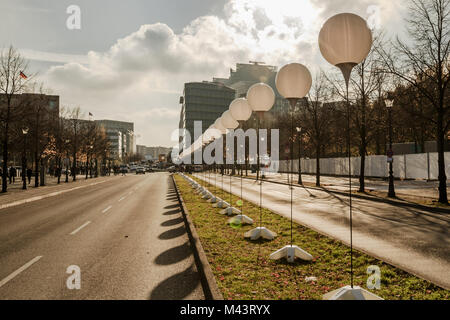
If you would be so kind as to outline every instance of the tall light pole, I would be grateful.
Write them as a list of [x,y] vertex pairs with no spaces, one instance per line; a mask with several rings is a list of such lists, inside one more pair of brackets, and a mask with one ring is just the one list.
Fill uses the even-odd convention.
[[[230,158],[228,155],[232,156],[231,160],[234,164],[234,147],[231,151],[231,146],[234,146],[234,134],[233,130],[239,126],[239,123],[232,116],[229,109],[222,114],[221,119],[220,117],[222,126],[227,129],[227,141],[230,142],[228,147],[226,148],[227,152],[227,163]],[[232,175],[230,171],[229,180],[229,196],[230,200],[229,202],[230,206],[222,211],[221,214],[232,215],[236,213],[240,215],[241,211],[233,207],[232,194]],[[233,140],[233,142],[230,141]]]
[[22,173],[23,185],[22,189],[25,190],[27,189],[26,176],[27,165],[26,152],[26,143],[27,145],[26,138],[28,134],[30,128],[26,127],[22,129],[22,131],[24,139],[23,147],[22,164]]
[[387,153],[387,160],[389,164],[389,182],[388,197],[392,198],[396,197],[394,185],[393,164],[393,159],[392,138],[393,133],[392,124],[392,111],[393,103],[394,103],[393,99],[387,98],[385,101],[386,107],[388,111],[388,115],[389,137],[389,149]]
[[[229,109],[231,116],[239,122],[239,128],[242,129],[242,124],[250,118],[253,111],[248,103],[247,99],[243,98],[238,98],[231,103]],[[239,151],[237,156],[242,156],[238,158],[238,160],[241,168],[240,181],[241,195],[240,199],[241,203],[240,210],[241,210],[241,214],[229,220],[230,225],[235,225],[254,224],[253,220],[249,217],[243,214],[244,209],[243,198],[243,186],[242,165],[245,161],[245,134],[243,139],[243,145],[237,146],[239,147],[243,148],[243,154],[239,154]],[[242,132],[239,133],[242,134]],[[238,141],[239,144],[239,138]]]
[[322,56],[331,64],[339,68],[343,75],[346,86],[347,124],[348,171],[349,179],[349,209],[350,231],[350,267],[351,285],[339,289],[331,292],[324,295],[324,299],[339,300],[349,299],[354,300],[377,299],[382,299],[377,296],[359,287],[354,287],[353,282],[353,234],[352,230],[353,226],[352,215],[352,191],[351,180],[352,176],[351,165],[351,150],[350,115],[349,88],[349,83],[352,70],[367,57],[370,52],[372,45],[372,33],[365,20],[356,14],[348,13],[342,13],[329,18],[325,23],[319,33],[319,46]]
[[[226,127],[225,129],[221,122],[221,118],[218,118],[214,124],[214,128],[218,131],[215,131],[216,135],[216,139],[220,140],[221,138],[222,146],[222,150],[224,149],[223,142],[223,135],[226,134]],[[223,200],[224,193],[223,180],[224,170],[224,166],[222,163],[221,172],[221,199],[218,199],[217,203],[214,203],[212,207],[223,208],[227,207],[227,203]]]
[[299,157],[298,174],[298,184],[300,185],[304,184],[302,182],[302,174],[301,163],[302,139],[302,128],[300,127],[296,127],[296,129],[298,136],[298,153]]
[[[247,95],[247,100],[250,106],[257,114],[257,158],[258,172],[260,163],[259,132],[260,122],[264,117],[264,113],[270,110],[273,106],[275,102],[275,93],[271,87],[264,83],[257,83],[249,88]],[[260,226],[244,234],[244,238],[250,238],[250,240],[257,240],[261,238],[268,240],[273,240],[277,235],[276,233],[262,226],[262,190],[263,180],[259,180],[260,190],[259,208],[260,214]]]
[[289,171],[291,176],[289,190],[290,188],[290,245],[284,247],[271,254],[269,258],[276,260],[286,258],[289,263],[293,263],[297,257],[298,258],[307,261],[313,260],[312,255],[297,246],[294,246],[293,241],[293,181],[294,141],[294,116],[295,108],[299,100],[305,97],[308,93],[312,85],[312,77],[308,69],[304,65],[297,63],[293,63],[283,66],[278,72],[275,80],[276,86],[281,95],[289,101],[290,107],[291,128],[290,129],[290,161],[291,167]]

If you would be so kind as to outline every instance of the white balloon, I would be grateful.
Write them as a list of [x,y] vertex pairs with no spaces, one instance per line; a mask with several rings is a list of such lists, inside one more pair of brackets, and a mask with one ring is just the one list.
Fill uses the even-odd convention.
[[372,44],[372,33],[365,20],[356,14],[348,13],[340,13],[328,19],[323,26],[319,34],[319,47],[323,57],[331,64],[336,66],[347,63],[358,64],[364,60],[370,52]]
[[245,121],[249,119],[251,115],[253,110],[252,109],[248,103],[247,99],[243,98],[238,98],[233,101],[230,105],[229,110],[233,118],[238,121]]
[[307,68],[303,65],[298,63],[292,63],[284,66],[277,73],[275,81],[277,89],[282,96],[288,99],[291,98],[295,98],[299,99],[305,97],[308,93],[312,85],[312,78],[311,74]]
[[239,125],[239,124],[232,116],[229,110],[228,110],[224,112],[221,117],[221,123],[225,129],[234,129],[238,127]]
[[272,88],[268,85],[264,83],[257,83],[249,88],[247,95],[247,100],[253,111],[258,112],[265,112],[270,110],[273,106],[275,102],[275,94]]

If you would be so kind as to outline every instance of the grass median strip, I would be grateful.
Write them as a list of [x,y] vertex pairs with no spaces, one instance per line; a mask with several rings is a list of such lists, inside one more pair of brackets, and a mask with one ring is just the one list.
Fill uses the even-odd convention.
[[[294,223],[293,237],[294,243],[315,256],[313,262],[307,263],[298,261],[294,264],[288,264],[285,260],[276,262],[268,259],[271,253],[289,244],[290,238],[290,220],[263,208],[263,225],[279,235],[273,242],[253,242],[245,239],[243,234],[256,226],[237,226],[231,227],[227,225],[228,216],[219,215],[220,209],[214,208],[197,194],[182,177],[175,175],[175,179],[197,231],[219,287],[225,299],[241,300],[268,299],[322,299],[323,294],[346,285],[350,284],[350,267],[349,248],[340,242],[322,235],[305,227]],[[385,299],[413,299],[417,300],[428,299],[450,299],[450,292],[435,285],[358,251],[354,251],[354,265],[355,285],[367,288],[367,281],[370,276],[367,272],[368,266],[379,266],[381,273],[381,289],[372,291]],[[243,213],[259,224],[259,208],[254,204],[244,201]],[[221,195],[221,190],[202,181],[213,193]],[[233,195],[233,205],[238,206],[239,198]],[[229,200],[229,193],[224,191],[224,198]]]

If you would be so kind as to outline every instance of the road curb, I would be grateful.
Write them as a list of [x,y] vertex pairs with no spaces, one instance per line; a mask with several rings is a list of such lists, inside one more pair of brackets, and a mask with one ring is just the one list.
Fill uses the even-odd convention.
[[[352,193],[352,197],[367,200],[395,205],[398,205],[417,209],[437,213],[443,213],[450,214],[450,209],[436,207],[432,207],[413,203],[405,202],[397,200],[382,198],[376,198],[372,196],[365,195]],[[323,188],[315,187],[293,184],[293,187],[310,189],[319,191],[323,191],[335,194],[343,195],[344,196],[349,196],[348,192],[327,189]],[[287,186],[289,186],[287,183],[283,182],[267,180],[263,180],[265,182]],[[243,177],[244,179],[257,181],[257,180],[247,177]]]
[[177,196],[178,200],[180,204],[188,235],[190,241],[193,249],[194,257],[197,267],[199,271],[200,277],[201,282],[206,300],[223,300],[223,297],[219,289],[214,275],[205,253],[199,237],[195,227],[190,217],[189,212],[181,195],[173,175],[171,175],[174,186]]

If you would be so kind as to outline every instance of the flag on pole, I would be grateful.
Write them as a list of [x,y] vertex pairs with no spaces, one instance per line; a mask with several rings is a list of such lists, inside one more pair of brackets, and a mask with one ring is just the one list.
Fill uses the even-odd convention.
[[24,79],[25,79],[29,78],[21,71],[20,72],[20,77]]

